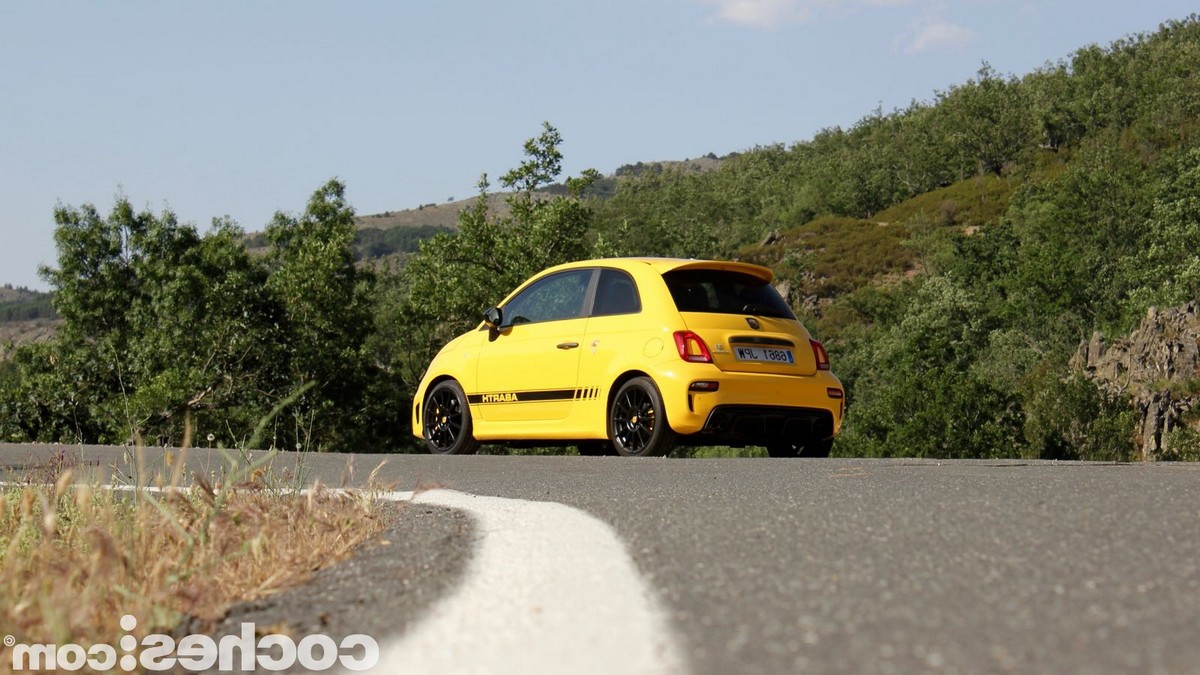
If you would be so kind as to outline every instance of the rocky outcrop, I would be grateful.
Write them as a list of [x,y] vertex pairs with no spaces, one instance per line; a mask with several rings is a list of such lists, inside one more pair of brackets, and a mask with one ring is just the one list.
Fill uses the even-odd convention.
[[1107,342],[1098,332],[1082,344],[1071,363],[1108,393],[1128,397],[1141,415],[1138,439],[1143,458],[1156,459],[1167,450],[1167,433],[1185,423],[1189,412],[1200,409],[1200,397],[1195,383],[1200,379],[1200,302],[1191,302],[1184,306],[1162,310],[1151,308],[1136,330],[1128,336]]
[[774,286],[776,290],[792,309],[799,314],[808,314],[813,313],[833,302],[833,298],[823,297],[816,294],[805,294],[801,292],[805,288],[811,288],[811,284],[815,283],[817,279],[811,272],[805,272],[802,276],[800,288],[794,287],[790,280],[776,281]]

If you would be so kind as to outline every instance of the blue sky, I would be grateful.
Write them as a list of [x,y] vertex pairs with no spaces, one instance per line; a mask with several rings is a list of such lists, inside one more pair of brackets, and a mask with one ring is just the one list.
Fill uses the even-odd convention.
[[561,130],[567,173],[592,167],[608,174],[622,164],[743,150],[761,144],[805,140],[824,127],[851,125],[877,107],[890,110],[964,82],[987,60],[999,73],[1022,74],[1089,44],[1104,44],[1196,10],[1183,1],[987,0],[441,0],[312,2],[301,0],[50,2],[9,0],[0,9],[0,282],[43,288],[36,265],[54,261],[52,212],[56,204],[93,203],[106,212],[119,192],[155,212],[167,207],[205,229],[214,216],[230,215],[248,230],[260,230],[276,210],[299,211],[312,191],[330,177],[341,177],[358,212],[366,214],[471,196],[480,173],[497,176],[521,161],[521,144],[549,120]]

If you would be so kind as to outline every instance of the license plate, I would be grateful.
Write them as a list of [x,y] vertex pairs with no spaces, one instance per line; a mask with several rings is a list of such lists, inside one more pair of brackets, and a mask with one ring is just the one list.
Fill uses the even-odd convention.
[[794,356],[792,350],[786,349],[778,349],[754,347],[740,347],[734,347],[735,356],[738,360],[788,364],[794,364]]

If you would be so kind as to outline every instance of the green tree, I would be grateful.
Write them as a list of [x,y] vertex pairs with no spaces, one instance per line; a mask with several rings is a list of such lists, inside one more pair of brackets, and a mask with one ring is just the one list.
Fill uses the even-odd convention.
[[248,254],[241,229],[228,220],[217,220],[204,235],[167,212],[136,211],[122,196],[106,218],[90,205],[57,209],[58,266],[44,270],[64,325],[53,342],[18,348],[0,398],[0,434],[22,440],[124,443],[134,440],[167,444],[186,443],[196,438],[228,445],[245,443],[255,428],[277,405],[304,391],[261,442],[268,445],[321,449],[385,445],[396,432],[395,397],[383,370],[363,356],[371,324],[371,278],[353,265],[353,212],[344,198],[344,186],[333,180],[317,191],[300,217],[278,214],[265,235],[270,247],[265,259]]
[[1023,78],[1022,85],[1028,91],[1033,115],[1040,130],[1040,143],[1055,151],[1065,146],[1079,142],[1086,132],[1085,120],[1081,119],[1077,110],[1072,107],[1072,102],[1077,100],[1078,83],[1071,75],[1068,67],[1064,63],[1043,68]]
[[590,205],[579,196],[598,174],[590,169],[578,178],[566,179],[571,192],[566,196],[551,196],[538,192],[561,174],[560,133],[547,122],[541,134],[525,143],[525,160],[501,178],[501,185],[516,191],[506,197],[509,215],[492,214],[488,209],[489,184],[485,175],[479,183],[480,194],[471,206],[460,214],[457,233],[440,234],[427,241],[410,260],[403,273],[406,290],[403,311],[417,321],[444,328],[444,333],[455,334],[478,322],[483,309],[499,301],[509,291],[532,274],[553,265],[589,257],[593,249],[589,237],[593,217]]
[[1022,315],[1023,324],[1032,327],[1045,323],[1046,317],[1073,311],[1089,324],[1110,325],[1119,318],[1123,299],[1132,289],[1122,269],[1125,258],[1143,247],[1149,201],[1145,195],[1150,174],[1136,153],[1117,144],[1111,131],[1088,141],[1064,171],[1045,180],[1032,181],[1016,194],[1009,212],[1016,244],[1011,275],[1004,282],[1009,290],[1009,299]]
[[[375,362],[411,392],[431,358],[450,338],[477,324],[484,309],[497,303],[526,278],[550,266],[591,257],[592,206],[582,195],[599,174],[591,169],[565,181],[569,192],[557,196],[544,191],[561,173],[560,133],[547,122],[538,136],[524,143],[525,160],[501,178],[501,185],[514,191],[506,197],[508,214],[492,213],[488,208],[489,185],[486,175],[479,182],[479,197],[459,215],[457,233],[441,233],[423,242],[398,277],[384,280],[375,318],[376,335],[367,344]],[[396,409],[409,410],[407,400]]]
[[260,292],[264,276],[241,244],[242,231],[228,221],[219,221],[202,237],[193,225],[181,224],[169,210],[159,215],[136,209],[122,196],[105,218],[92,205],[56,209],[58,266],[42,271],[55,290],[54,303],[64,322],[55,340],[45,345],[23,347],[16,354],[17,383],[7,391],[8,417],[27,440],[123,443],[135,438],[181,443],[187,430],[227,430],[236,419],[244,423],[269,397],[273,387],[264,374],[271,363],[273,308]]
[[121,392],[130,366],[127,349],[133,332],[127,310],[138,300],[139,290],[131,269],[133,238],[146,230],[155,217],[148,212],[136,213],[126,198],[119,198],[108,219],[90,204],[77,209],[60,205],[55,211],[55,239],[59,252],[58,268],[42,268],[42,276],[55,288],[54,307],[64,321],[54,345],[18,350],[15,360],[23,381],[29,383],[9,410],[33,412],[25,425],[37,434],[31,440],[85,440],[114,434],[128,438],[131,431],[130,416],[118,406],[111,405],[111,392]]
[[186,425],[206,439],[209,433],[229,444],[238,439],[228,438],[230,428],[251,429],[260,414],[271,407],[286,388],[277,370],[283,358],[279,325],[282,313],[274,299],[263,293],[266,271],[250,257],[242,243],[243,231],[228,219],[214,221],[212,228],[202,236],[191,225],[180,225],[172,217],[152,223],[136,246],[139,251],[131,270],[143,291],[139,300],[126,311],[136,329],[128,345],[131,379],[123,404],[137,413],[132,425],[145,437],[163,443],[182,443]]
[[1126,304],[1127,323],[1143,315],[1148,306],[1172,306],[1200,298],[1200,198],[1195,189],[1200,183],[1200,148],[1193,148],[1162,168],[1163,178],[1155,192],[1147,224],[1146,244],[1132,255],[1122,260],[1124,271],[1136,288],[1130,292]]
[[1063,376],[1060,371],[1047,369],[1035,373],[1028,380],[1025,407],[1027,413],[1025,434],[1033,455],[1045,459],[1100,461],[1131,461],[1137,458],[1133,437],[1138,417],[1127,401],[1107,394],[1077,373]]
[[[1023,416],[1017,396],[995,384],[975,367],[996,325],[995,317],[968,292],[943,277],[931,277],[914,294],[903,317],[896,324],[876,332],[867,354],[858,357],[858,372],[851,373],[852,405],[842,437],[835,447],[840,453],[863,456],[974,457],[1020,457]],[[853,357],[847,365],[856,366]]]
[[15,350],[6,367],[8,373],[0,382],[0,437],[9,442],[86,442],[101,438],[104,431],[92,416],[91,411],[98,397],[84,373],[59,357],[56,343],[26,344]]
[[370,422],[354,412],[366,404],[364,397],[369,381],[382,376],[366,357],[365,347],[372,327],[373,274],[355,267],[353,248],[355,232],[354,211],[345,198],[345,184],[333,179],[314,192],[300,216],[277,212],[265,233],[270,250],[265,262],[268,270],[264,290],[278,301],[281,309],[281,328],[285,333],[286,380],[293,389],[314,383],[289,410],[287,417],[274,428],[274,441],[289,447],[309,449],[344,448],[374,435],[361,426]]
[[978,173],[999,173],[1024,150],[1030,147],[1037,131],[1037,122],[1026,91],[1015,78],[1002,78],[985,62],[978,72],[976,79],[952,88],[938,97],[938,110],[944,117],[943,122],[962,161],[975,163]]

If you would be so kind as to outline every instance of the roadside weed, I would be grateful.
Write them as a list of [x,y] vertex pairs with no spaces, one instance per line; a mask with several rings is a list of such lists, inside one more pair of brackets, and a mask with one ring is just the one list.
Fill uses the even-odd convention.
[[[158,474],[149,489],[141,481],[112,488],[74,484],[70,468],[48,483],[0,486],[0,635],[11,636],[19,643],[110,644],[124,634],[118,622],[125,613],[138,618],[137,635],[169,631],[186,618],[206,622],[219,620],[235,602],[257,599],[303,581],[312,572],[348,556],[355,547],[381,532],[388,517],[368,491],[332,491],[316,485],[302,493],[294,488],[295,475],[280,477],[269,470],[270,453],[246,464],[227,454],[232,470],[219,477],[196,476],[184,487],[181,456],[168,459],[169,479]],[[9,672],[8,658],[0,658],[0,672]],[[138,478],[148,476],[139,461]]]

